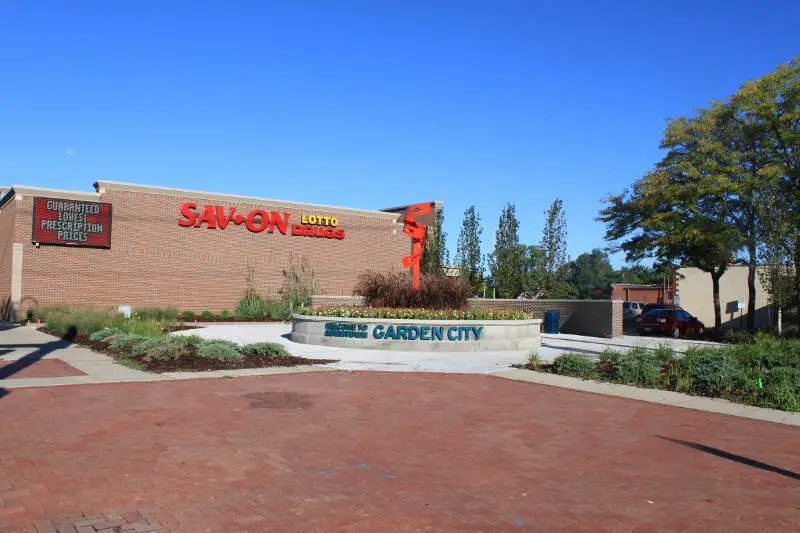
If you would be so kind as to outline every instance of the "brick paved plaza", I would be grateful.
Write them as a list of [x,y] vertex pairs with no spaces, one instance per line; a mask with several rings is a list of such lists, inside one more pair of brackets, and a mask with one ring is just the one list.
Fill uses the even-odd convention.
[[551,532],[604,531],[796,531],[800,525],[800,429],[794,427],[476,375],[322,372],[259,377],[8,389],[0,401],[0,533],[189,532],[342,531],[354,532],[457,531],[514,531]]

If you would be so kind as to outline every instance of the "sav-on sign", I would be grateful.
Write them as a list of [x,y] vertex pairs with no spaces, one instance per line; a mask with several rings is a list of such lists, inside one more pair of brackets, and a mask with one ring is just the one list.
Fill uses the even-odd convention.
[[[273,233],[276,229],[280,233],[285,235],[289,229],[290,212],[268,211],[261,209],[255,209],[245,215],[236,212],[236,207],[226,207],[218,205],[206,205],[200,213],[196,203],[187,202],[182,205],[180,212],[182,216],[177,223],[183,227],[194,227],[198,228],[204,225],[208,229],[219,229],[223,230],[231,223],[238,225],[244,224],[249,231],[256,233],[264,232]],[[338,227],[338,219],[334,217],[310,216],[303,215],[300,221],[304,223],[291,225],[291,235],[317,237],[340,240],[345,238],[344,229]]]

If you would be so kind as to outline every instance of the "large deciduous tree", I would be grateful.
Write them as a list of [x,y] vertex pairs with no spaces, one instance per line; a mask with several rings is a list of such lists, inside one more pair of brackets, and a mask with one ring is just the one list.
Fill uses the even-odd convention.
[[676,119],[669,123],[661,146],[669,152],[653,170],[635,182],[630,191],[607,198],[599,219],[607,224],[606,239],[625,252],[628,261],[637,261],[649,257],[696,266],[711,276],[716,328],[721,326],[721,309],[719,297],[719,281],[742,243],[741,236],[732,220],[734,192],[725,162],[708,156],[715,148],[721,125],[713,114],[703,111],[697,117]]
[[[793,300],[800,304],[800,217],[800,56],[788,63],[781,65],[774,71],[755,80],[746,82],[731,99],[731,105],[735,106],[739,117],[747,127],[758,135],[760,151],[767,160],[767,165],[762,171],[762,175],[770,177],[774,180],[766,207],[767,214],[765,228],[764,243],[771,250],[766,253],[774,260],[779,257],[782,265],[777,272],[783,272],[783,277],[793,275]],[[800,328],[800,312],[797,312],[797,323]]]
[[610,285],[614,278],[614,270],[609,261],[608,254],[602,250],[598,249],[594,249],[589,253],[584,253],[580,255],[573,261],[569,264],[570,276],[569,280],[575,287],[577,293],[577,297],[581,299],[587,299],[591,297],[594,290],[602,290],[603,296],[608,297],[610,293]]
[[480,216],[475,206],[471,206],[464,212],[464,217],[458,239],[456,254],[456,262],[459,267],[461,276],[470,282],[473,287],[473,291],[477,289],[483,278],[483,256],[481,252],[481,245],[480,240],[483,229],[482,229]]
[[503,210],[498,223],[498,227],[495,233],[495,246],[489,260],[491,273],[498,295],[502,298],[516,298],[522,290],[522,254],[520,249],[518,231],[519,223],[515,213],[515,204],[507,203]]

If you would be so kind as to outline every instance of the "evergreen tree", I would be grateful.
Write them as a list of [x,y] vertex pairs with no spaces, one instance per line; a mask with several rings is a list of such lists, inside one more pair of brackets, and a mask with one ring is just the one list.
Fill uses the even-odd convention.
[[490,257],[490,268],[499,298],[515,298],[522,292],[522,279],[523,255],[519,243],[518,231],[519,223],[515,213],[515,204],[507,203],[501,214],[495,236],[495,248]]
[[459,267],[461,276],[471,283],[474,289],[477,289],[481,282],[483,277],[483,257],[481,251],[480,237],[482,233],[481,218],[475,206],[470,206],[465,212],[461,230],[459,234],[456,253],[456,262]]
[[449,254],[446,245],[446,233],[443,229],[444,218],[443,207],[439,206],[436,210],[434,222],[427,230],[427,240],[420,267],[422,273],[431,273],[439,276],[444,275],[444,266],[449,263]]

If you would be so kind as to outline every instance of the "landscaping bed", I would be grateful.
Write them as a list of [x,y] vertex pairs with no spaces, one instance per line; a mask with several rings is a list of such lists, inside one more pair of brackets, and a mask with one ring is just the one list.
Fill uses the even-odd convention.
[[642,387],[667,390],[701,396],[723,398],[734,402],[788,411],[800,411],[800,341],[783,339],[763,335],[755,336],[751,342],[719,347],[692,347],[683,354],[676,354],[667,343],[655,349],[637,347],[625,352],[605,350],[594,360],[583,354],[565,353],[556,357],[552,364],[542,364],[535,353],[531,355],[528,363],[519,367],[531,370]]
[[[275,343],[263,343],[249,346],[263,346],[262,354],[254,351],[242,352],[242,358],[219,358],[203,357],[198,354],[197,345],[190,342],[184,343],[174,357],[154,357],[148,353],[137,354],[131,349],[120,348],[114,349],[110,347],[113,343],[112,336],[106,337],[102,340],[93,340],[92,335],[78,334],[68,340],[96,351],[107,354],[133,366],[156,372],[222,370],[273,367],[289,367],[293,366],[334,363],[336,360],[309,359],[291,355],[280,345]],[[226,341],[203,341],[202,342],[225,343],[220,346],[231,347]],[[176,337],[175,343],[181,344],[181,337]],[[54,334],[45,328],[44,332]]]
[[149,317],[137,316],[127,318],[112,309],[76,308],[63,306],[37,310],[35,319],[44,321],[45,325],[41,331],[110,355],[119,363],[140,369],[161,372],[188,370],[219,370],[332,363],[335,360],[314,360],[293,356],[280,343],[259,343],[241,346],[229,341],[205,339],[195,335],[167,335],[168,332],[195,328],[178,324],[173,318],[153,316]]

